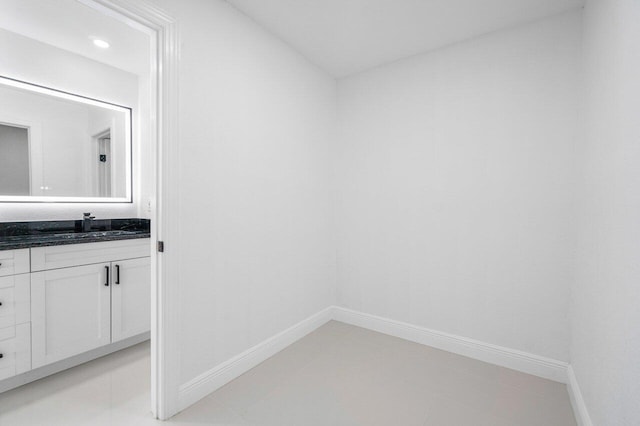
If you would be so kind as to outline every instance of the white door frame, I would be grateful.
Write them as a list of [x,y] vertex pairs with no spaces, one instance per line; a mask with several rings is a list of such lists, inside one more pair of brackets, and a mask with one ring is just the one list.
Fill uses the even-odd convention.
[[[155,161],[154,167],[155,197],[152,208],[152,235],[151,271],[152,278],[151,301],[151,404],[154,417],[164,420],[179,412],[178,397],[180,374],[178,335],[179,281],[178,269],[179,235],[177,199],[179,185],[178,162],[178,71],[179,45],[177,24],[174,19],[162,10],[142,0],[77,0],[107,15],[111,16],[150,35],[156,59],[151,61],[151,137]],[[156,251],[157,241],[164,241],[164,253],[160,254]]]
[[89,183],[89,187],[86,192],[101,197],[109,197],[113,196],[113,192],[116,187],[114,167],[114,157],[111,144],[110,142],[109,153],[107,156],[107,161],[109,168],[109,186],[110,190],[108,194],[102,192],[103,179],[101,177],[102,170],[98,160],[100,149],[100,141],[107,135],[112,138],[116,124],[112,123],[101,126],[102,131],[94,132],[91,138],[90,143],[90,155],[87,164],[89,164],[90,169],[87,175],[91,176]]

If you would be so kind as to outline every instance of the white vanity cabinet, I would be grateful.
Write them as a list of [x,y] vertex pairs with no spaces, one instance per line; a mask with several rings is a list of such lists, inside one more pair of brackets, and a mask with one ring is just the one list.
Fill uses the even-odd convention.
[[31,248],[31,259],[31,283],[32,367],[36,368],[149,331],[150,323],[150,248],[148,239],[137,239],[81,244]]
[[[0,276],[0,380],[23,373],[31,369],[30,336],[30,286],[29,273],[24,274]],[[26,267],[28,272],[28,249],[26,254],[19,249],[10,254],[0,252],[5,260],[9,257],[13,259],[16,251],[23,262],[26,258]],[[24,270],[14,268],[15,264],[12,263],[11,270]]]

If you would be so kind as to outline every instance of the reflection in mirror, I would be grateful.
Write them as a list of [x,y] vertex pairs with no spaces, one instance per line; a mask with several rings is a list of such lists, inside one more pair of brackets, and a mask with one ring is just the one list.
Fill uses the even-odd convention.
[[0,124],[0,194],[7,195],[30,195],[30,176],[29,143],[28,128],[21,127],[7,124]]
[[131,202],[131,109],[6,78],[0,77],[0,201],[68,201]]

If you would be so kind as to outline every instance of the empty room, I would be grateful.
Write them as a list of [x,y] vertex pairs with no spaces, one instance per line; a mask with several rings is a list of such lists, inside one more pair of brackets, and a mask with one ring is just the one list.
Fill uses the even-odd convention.
[[143,426],[148,425],[315,426],[638,426],[640,417],[640,0],[0,0],[0,426]]

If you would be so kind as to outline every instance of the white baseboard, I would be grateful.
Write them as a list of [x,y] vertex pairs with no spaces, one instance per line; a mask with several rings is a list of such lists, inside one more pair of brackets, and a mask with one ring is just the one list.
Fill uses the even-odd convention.
[[333,319],[342,322],[390,335],[475,359],[558,382],[567,383],[567,373],[568,363],[472,339],[389,319],[336,306],[333,313]]
[[568,391],[571,403],[577,422],[579,426],[593,426],[593,423],[588,412],[581,390],[578,383],[573,367],[570,365],[568,368]]
[[332,319],[333,307],[328,307],[306,319],[264,341],[253,347],[204,373],[179,387],[179,410],[183,410],[197,401],[231,381],[272,356],[323,325]]
[[[179,410],[183,410],[212,392],[223,386],[331,320],[335,320],[465,356],[482,361],[562,383],[568,383],[568,363],[476,340],[352,310],[336,306],[331,306],[266,340],[221,364],[205,372],[180,386],[179,391]],[[582,425],[592,426],[590,422]]]

